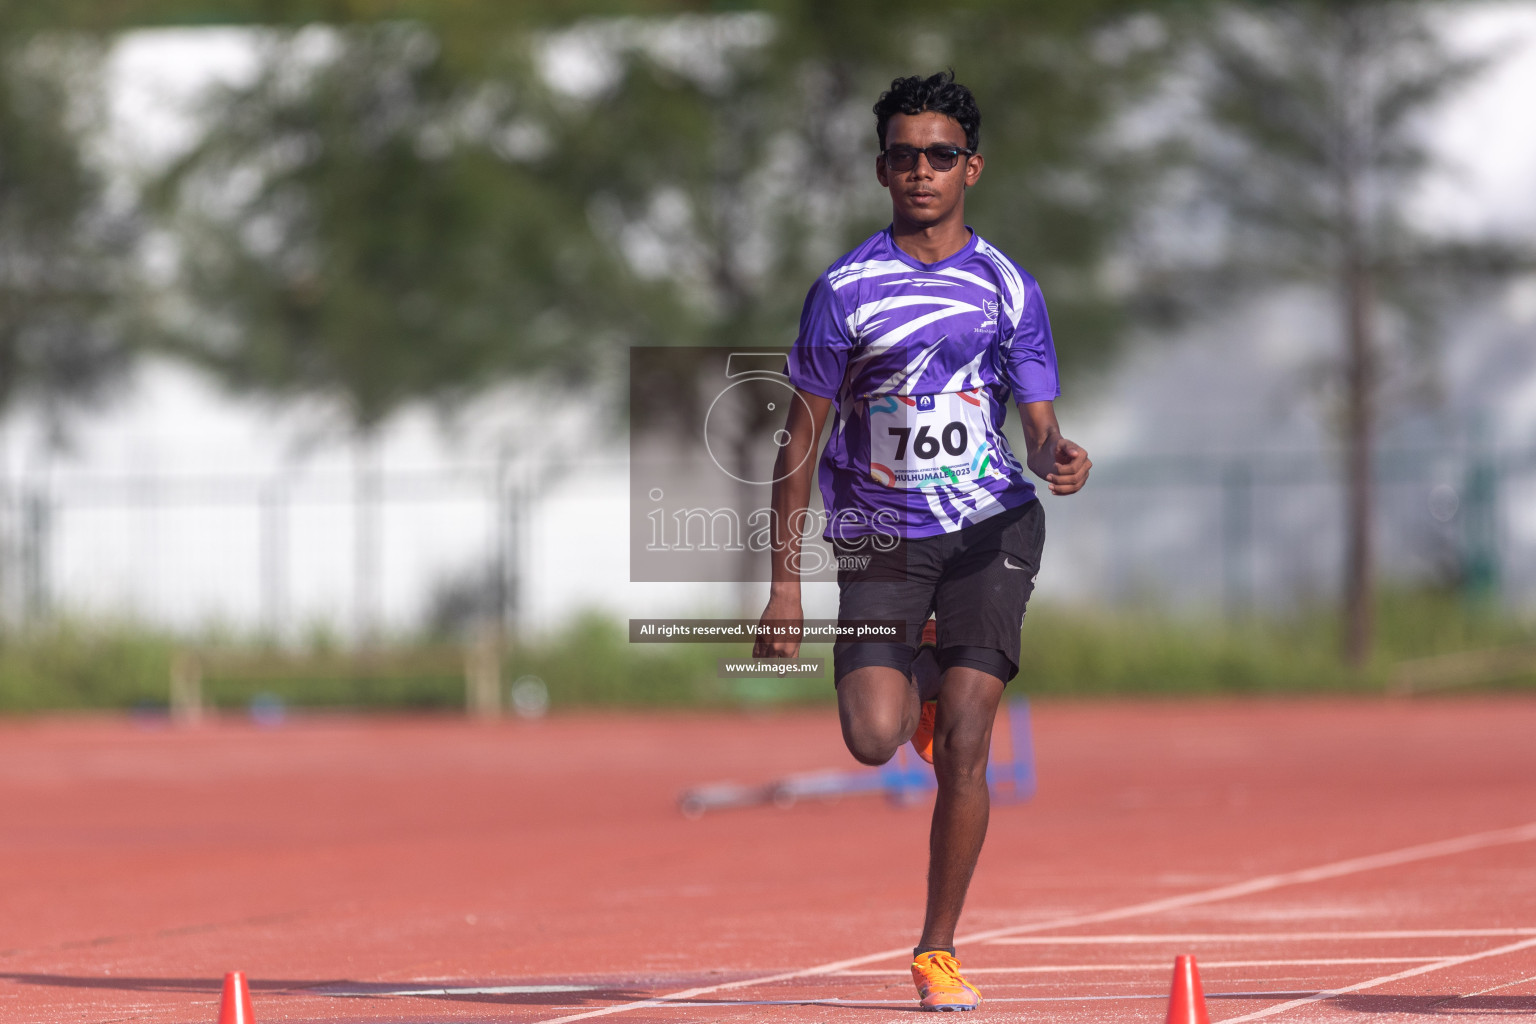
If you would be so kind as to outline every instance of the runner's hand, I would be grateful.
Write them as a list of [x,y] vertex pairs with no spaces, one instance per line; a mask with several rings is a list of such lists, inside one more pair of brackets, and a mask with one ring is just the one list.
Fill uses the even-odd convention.
[[760,634],[755,640],[752,653],[752,658],[797,658],[800,646],[800,631],[803,626],[803,611],[799,599],[771,597],[760,620],[762,626],[793,626],[793,636],[771,636]]
[[1064,495],[1076,492],[1086,483],[1092,464],[1085,450],[1065,438],[1058,438],[1053,458],[1054,464],[1054,471],[1046,475],[1045,479],[1050,486],[1051,494]]

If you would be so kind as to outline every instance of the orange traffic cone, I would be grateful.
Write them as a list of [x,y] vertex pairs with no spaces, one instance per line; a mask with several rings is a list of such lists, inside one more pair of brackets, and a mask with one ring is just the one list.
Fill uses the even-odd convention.
[[1174,970],[1166,1024],[1210,1024],[1195,958],[1190,955],[1178,955],[1175,960]]
[[242,971],[228,972],[224,977],[221,1006],[217,1024],[254,1024],[254,1017],[248,983]]

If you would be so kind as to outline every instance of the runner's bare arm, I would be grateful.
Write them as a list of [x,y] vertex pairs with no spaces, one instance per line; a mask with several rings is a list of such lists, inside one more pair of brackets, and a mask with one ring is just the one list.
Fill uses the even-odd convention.
[[1081,489],[1088,477],[1092,464],[1085,450],[1061,436],[1051,400],[1018,404],[1026,441],[1027,451],[1026,461],[1031,471],[1050,485],[1051,493],[1059,495],[1071,494]]
[[[791,402],[785,428],[789,440],[780,450],[776,464],[771,505],[773,510],[771,561],[772,574],[770,596],[761,620],[799,625],[803,620],[799,558],[803,523],[808,511],[820,434],[833,400],[797,389],[797,401]],[[760,635],[754,643],[753,657],[796,657],[800,646],[799,637],[771,639]],[[786,473],[785,467],[796,467]]]

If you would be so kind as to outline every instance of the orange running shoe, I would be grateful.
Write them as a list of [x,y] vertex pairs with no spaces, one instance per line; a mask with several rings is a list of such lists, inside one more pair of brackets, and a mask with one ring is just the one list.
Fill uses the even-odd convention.
[[933,764],[933,745],[937,706],[937,700],[922,702],[919,721],[910,741],[917,755],[929,764]]
[[[924,625],[917,655],[914,660],[912,672],[921,694],[928,690],[937,694],[937,680],[939,669],[936,657],[936,621],[931,618]],[[911,739],[912,746],[920,758],[931,764],[933,760],[933,742],[937,705],[937,699],[922,700],[919,722]]]
[[981,1000],[980,992],[960,976],[958,960],[943,949],[923,953],[914,959],[910,969],[920,997],[920,1009],[924,1011],[965,1011],[977,1009]]

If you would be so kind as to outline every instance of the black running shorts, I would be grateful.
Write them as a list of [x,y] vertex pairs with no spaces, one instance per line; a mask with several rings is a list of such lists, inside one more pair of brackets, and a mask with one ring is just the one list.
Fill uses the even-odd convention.
[[867,540],[835,543],[839,567],[840,621],[889,620],[907,622],[905,643],[838,642],[834,647],[834,673],[837,680],[858,668],[879,664],[909,673],[924,623],[931,614],[937,615],[939,664],[945,669],[958,665],[974,666],[1007,682],[1017,674],[1020,654],[1020,630],[1039,564],[1044,540],[1044,514],[1038,499],[951,534],[899,540],[891,550],[881,551]]

